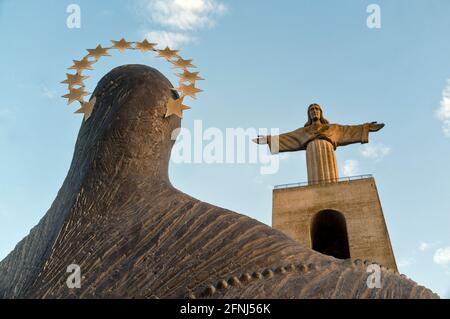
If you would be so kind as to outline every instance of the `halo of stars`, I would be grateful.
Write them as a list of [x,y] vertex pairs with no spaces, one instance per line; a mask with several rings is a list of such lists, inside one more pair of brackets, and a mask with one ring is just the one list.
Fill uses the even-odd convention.
[[175,75],[179,78],[178,88],[172,90],[177,91],[180,97],[176,100],[169,96],[166,112],[164,117],[168,117],[172,115],[182,118],[184,110],[190,109],[190,107],[184,104],[185,96],[196,100],[196,94],[203,91],[196,87],[196,81],[205,80],[199,76],[199,72],[192,72],[187,69],[197,67],[192,64],[192,60],[184,59],[179,55],[180,50],[172,50],[168,47],[161,49],[156,49],[157,43],[152,43],[145,39],[141,42],[128,42],[123,38],[118,41],[112,40],[112,45],[109,47],[103,47],[99,45],[94,49],[86,49],[89,53],[80,60],[73,60],[73,65],[68,68],[70,70],[75,70],[75,74],[66,73],[66,79],[60,83],[68,85],[69,92],[62,97],[68,99],[67,104],[69,105],[74,102],[80,102],[80,108],[74,112],[84,114],[84,121],[88,120],[91,115],[96,102],[96,97],[92,96],[86,102],[84,98],[91,94],[85,90],[84,80],[89,76],[82,75],[84,71],[93,70],[93,64],[97,62],[104,56],[111,56],[108,51],[111,50],[118,50],[121,54],[127,50],[139,50],[144,53],[149,52],[155,53],[157,57],[166,59],[175,69],[179,69],[182,72]]

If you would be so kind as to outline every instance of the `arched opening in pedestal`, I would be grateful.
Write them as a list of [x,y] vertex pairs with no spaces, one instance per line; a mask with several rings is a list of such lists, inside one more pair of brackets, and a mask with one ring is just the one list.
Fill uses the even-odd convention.
[[339,259],[350,259],[350,253],[347,230],[346,221],[344,215],[338,211],[330,210],[324,210],[316,214],[312,220],[311,229],[311,237],[312,249],[326,255],[329,255]]

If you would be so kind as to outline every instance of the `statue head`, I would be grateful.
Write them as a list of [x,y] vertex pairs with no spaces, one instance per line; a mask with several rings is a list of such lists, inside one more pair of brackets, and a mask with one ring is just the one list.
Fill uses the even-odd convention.
[[168,168],[172,147],[175,143],[174,136],[179,133],[178,129],[181,125],[181,119],[176,116],[165,117],[167,101],[170,97],[174,99],[179,98],[178,94],[172,90],[172,85],[166,77],[156,69],[143,65],[130,64],[114,68],[99,81],[93,95],[97,97],[96,105],[89,120],[83,122],[77,142],[76,156],[74,158],[85,158],[80,154],[89,153],[99,157],[106,163],[110,163],[111,167],[120,167],[126,163],[127,169],[122,171],[141,176],[153,181],[169,181],[168,174]]
[[324,118],[322,110],[319,104],[314,103],[314,104],[309,105],[307,113],[308,115],[308,120],[305,124],[304,127],[309,126],[313,124],[313,122],[320,121],[321,124],[329,124],[329,121]]

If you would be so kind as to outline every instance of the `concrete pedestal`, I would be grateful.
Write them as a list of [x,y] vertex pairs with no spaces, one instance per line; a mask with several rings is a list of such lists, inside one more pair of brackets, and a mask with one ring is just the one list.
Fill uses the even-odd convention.
[[272,226],[305,245],[322,253],[345,259],[345,258],[369,260],[396,271],[397,268],[374,178],[370,177],[362,179],[336,182],[305,186],[274,189],[273,198]]

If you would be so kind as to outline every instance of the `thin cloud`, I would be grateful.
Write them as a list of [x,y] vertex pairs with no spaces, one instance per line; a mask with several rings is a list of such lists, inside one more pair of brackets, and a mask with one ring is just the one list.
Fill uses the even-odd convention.
[[43,85],[45,86],[42,86],[42,95],[47,98],[52,100],[53,99],[56,97],[56,92],[52,90],[50,90],[47,86]]
[[448,79],[446,88],[443,91],[439,109],[437,110],[436,114],[438,118],[442,123],[442,129],[445,135],[445,136],[450,138],[450,79],[449,81]]
[[374,160],[379,161],[391,153],[391,148],[380,143],[381,144],[366,144],[361,147],[360,150],[361,155],[366,158]]
[[342,170],[344,176],[348,177],[350,176],[354,176],[359,174],[359,162],[356,160],[345,160],[344,163]]
[[437,249],[433,257],[433,259],[434,263],[435,263],[442,266],[446,266],[450,264],[450,246],[448,247],[446,247]]
[[434,247],[439,243],[437,242],[432,242],[434,243],[427,242],[423,242],[423,241],[419,243],[418,250],[422,252],[427,251]]
[[158,48],[162,49],[166,47],[173,48],[178,48],[182,46],[191,42],[194,38],[188,35],[181,33],[176,32],[160,31],[151,31],[146,34],[147,41],[153,42],[158,44]]
[[414,262],[415,261],[411,258],[403,258],[405,259],[400,259],[398,263],[398,267],[401,268],[406,268],[411,266]]
[[144,10],[139,10],[139,14],[144,16],[146,21],[151,24],[150,28],[156,26],[158,30],[149,30],[147,23],[144,28],[144,32],[149,41],[157,42],[160,47],[180,48],[182,46],[193,42],[196,38],[193,34],[193,32],[200,29],[213,27],[216,23],[218,18],[226,13],[227,8],[224,4],[217,0],[142,0]]
[[193,30],[208,27],[212,27],[215,23],[215,19],[223,15],[226,11],[225,5],[215,0],[149,0],[147,6],[152,21],[162,26],[168,27],[174,30]]

